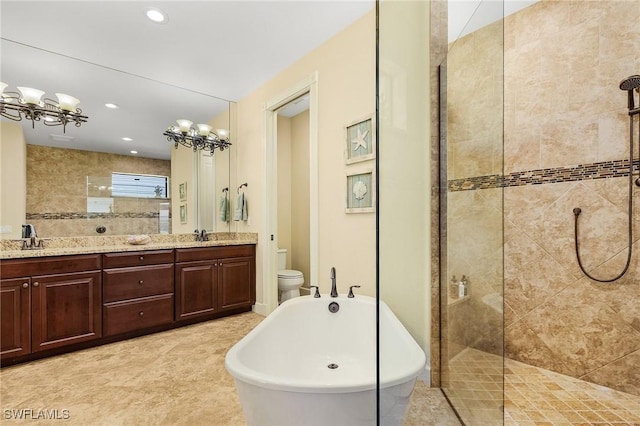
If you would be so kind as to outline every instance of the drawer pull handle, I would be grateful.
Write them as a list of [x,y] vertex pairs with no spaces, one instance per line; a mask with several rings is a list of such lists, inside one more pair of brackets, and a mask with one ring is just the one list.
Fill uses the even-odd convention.
[[39,286],[39,282],[34,282],[33,285],[34,287],[38,287]]
[[139,284],[141,285],[145,282],[143,280],[139,280]]
[[144,260],[144,256],[139,256],[139,260],[142,261]]
[[144,312],[142,311],[140,311],[139,314],[140,317],[143,317],[144,316]]
[[25,283],[22,284],[22,287],[26,289],[27,287],[28,289],[29,284],[25,282]]

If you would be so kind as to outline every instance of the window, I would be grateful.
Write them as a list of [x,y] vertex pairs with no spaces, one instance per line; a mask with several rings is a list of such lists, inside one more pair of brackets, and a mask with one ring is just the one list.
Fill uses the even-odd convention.
[[168,198],[168,177],[166,176],[119,173],[112,173],[111,196],[116,197],[158,198]]

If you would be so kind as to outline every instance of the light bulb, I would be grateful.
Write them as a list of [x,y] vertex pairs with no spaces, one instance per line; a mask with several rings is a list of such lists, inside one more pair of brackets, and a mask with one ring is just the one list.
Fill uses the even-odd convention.
[[61,93],[54,93],[58,99],[59,108],[65,111],[74,112],[76,111],[77,104],[80,102],[79,99],[69,95]]
[[45,92],[37,89],[26,87],[17,87],[20,92],[22,96],[22,101],[27,104],[39,105],[41,101],[41,97],[43,96]]
[[206,124],[197,124],[198,132],[199,135],[204,137],[208,136],[212,128],[212,127]]
[[190,131],[192,123],[194,122],[184,119],[180,119],[175,121],[178,123],[179,128],[182,133],[187,133]]
[[216,134],[217,134],[219,138],[223,140],[228,139],[229,134],[227,130],[225,129],[216,129]]

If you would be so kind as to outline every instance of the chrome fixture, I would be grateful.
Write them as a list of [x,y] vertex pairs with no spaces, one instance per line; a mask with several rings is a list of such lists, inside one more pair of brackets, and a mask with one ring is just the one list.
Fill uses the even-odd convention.
[[36,234],[35,227],[31,224],[22,225],[22,250],[33,250],[44,249],[44,244],[42,239],[38,239]]
[[330,278],[332,282],[332,286],[330,296],[336,298],[334,297],[338,297],[337,289],[336,284],[336,272],[335,267],[331,267],[330,276]]
[[355,288],[360,288],[360,285],[354,285],[349,287],[348,298],[354,298],[354,294],[352,289]]
[[205,229],[203,229],[199,232],[196,228],[196,230],[194,230],[195,241],[203,242],[208,241],[209,241],[209,235]]
[[174,143],[176,150],[180,144],[191,149],[195,152],[201,150],[209,153],[209,155],[213,155],[216,148],[222,151],[230,146],[228,131],[224,129],[217,129],[214,133],[211,126],[206,124],[197,124],[194,129],[193,122],[185,119],[177,120],[178,126],[170,126],[163,134],[170,142]]
[[317,286],[309,286],[309,289],[315,288],[315,292],[313,297],[315,298],[319,298],[321,297],[319,291],[319,287]]
[[335,313],[339,311],[340,307],[338,303],[336,302],[331,302],[328,306],[328,308],[331,313]]
[[35,128],[35,121],[43,121],[46,126],[63,126],[63,132],[66,132],[66,125],[73,122],[77,128],[89,120],[87,116],[82,115],[82,110],[76,106],[80,102],[76,97],[61,93],[56,93],[57,101],[47,98],[41,99],[45,92],[37,89],[26,87],[16,87],[20,92],[5,92],[4,90],[8,85],[0,81],[0,114],[1,116],[14,121],[21,121],[24,119],[32,121],[32,128]]

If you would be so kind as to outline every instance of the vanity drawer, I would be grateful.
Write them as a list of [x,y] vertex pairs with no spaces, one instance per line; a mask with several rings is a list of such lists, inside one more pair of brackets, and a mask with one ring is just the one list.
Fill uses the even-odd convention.
[[103,270],[103,299],[104,303],[169,293],[173,293],[174,268],[172,263],[164,265],[159,265],[125,268],[111,269]]
[[202,261],[226,258],[231,258],[251,256],[255,255],[255,245],[238,245],[236,246],[226,246],[177,249],[176,252],[176,262],[183,262]]
[[149,251],[144,251],[120,253],[111,253],[103,254],[103,268],[131,267],[166,263],[174,263],[174,257],[173,250],[151,250]]
[[154,326],[173,322],[173,294],[167,294],[168,295],[153,296],[130,301],[110,303],[103,305],[103,322],[104,326],[103,335],[108,336],[146,328]]

